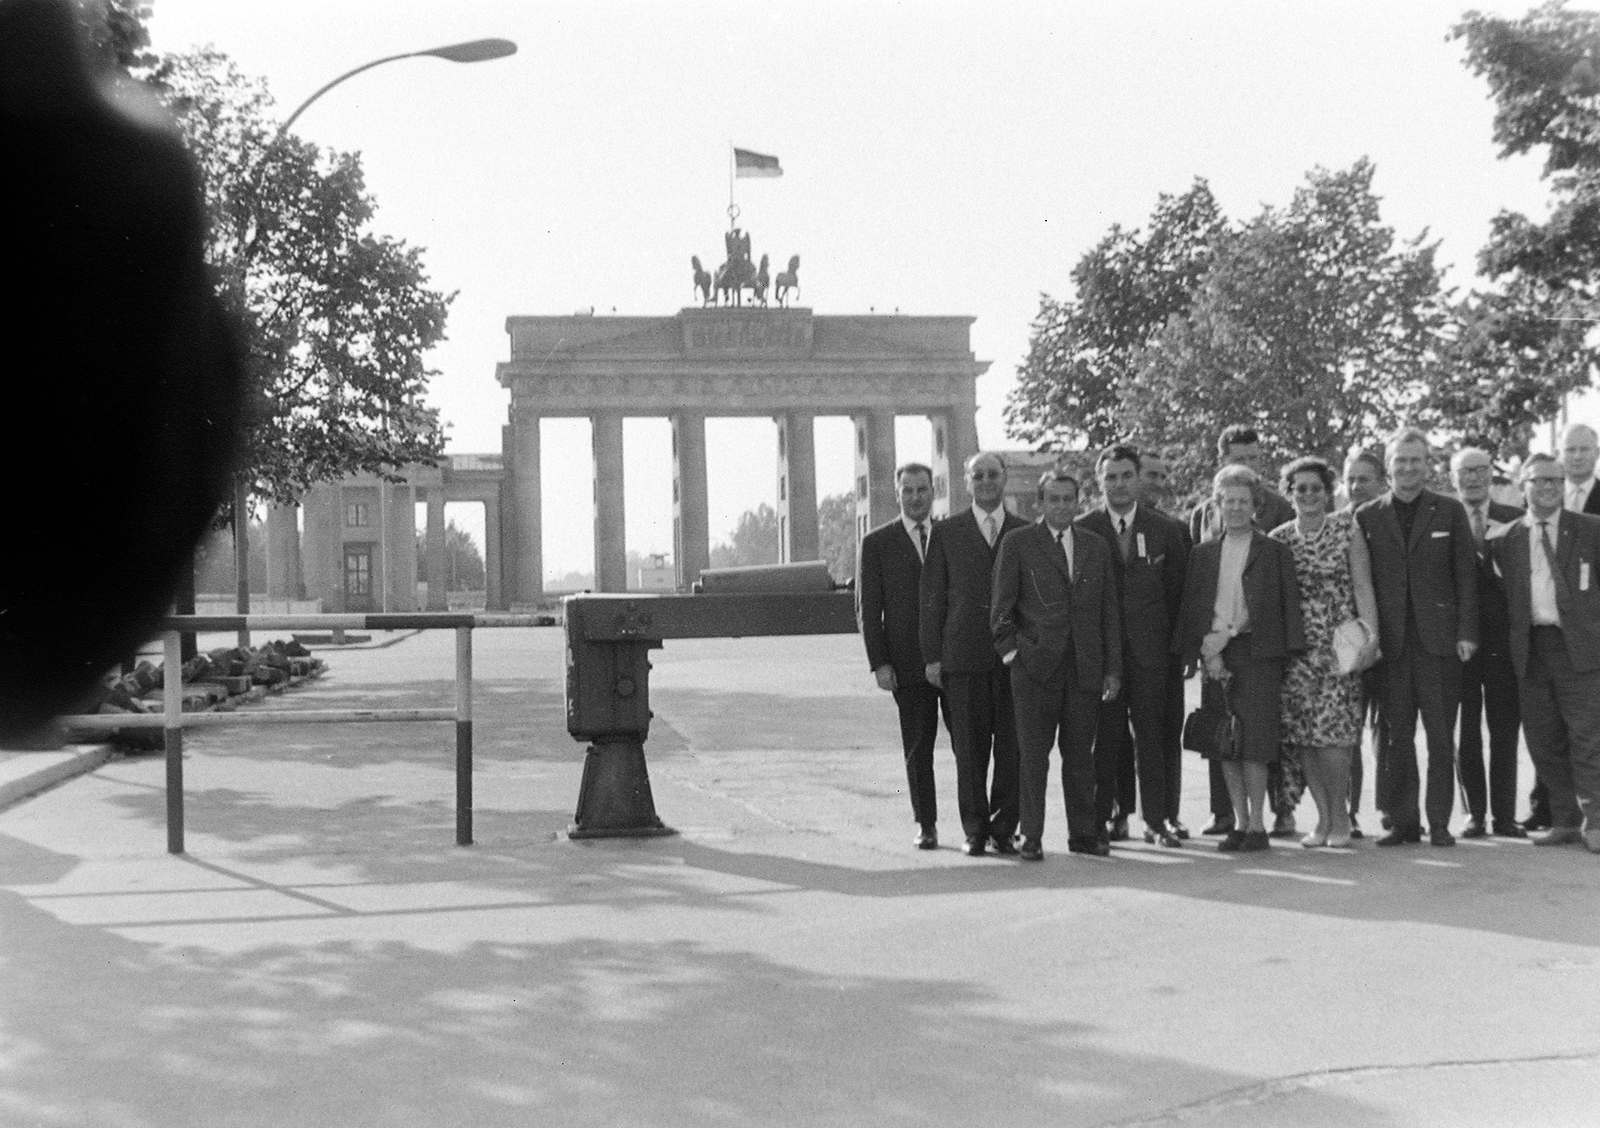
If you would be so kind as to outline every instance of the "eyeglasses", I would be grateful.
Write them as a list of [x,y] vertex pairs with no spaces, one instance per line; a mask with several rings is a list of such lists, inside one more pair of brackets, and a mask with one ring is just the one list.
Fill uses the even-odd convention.
[[975,470],[970,473],[970,477],[976,480],[997,480],[1005,477],[1004,472],[995,470]]
[[1532,476],[1524,480],[1534,486],[1559,486],[1565,483],[1565,476]]

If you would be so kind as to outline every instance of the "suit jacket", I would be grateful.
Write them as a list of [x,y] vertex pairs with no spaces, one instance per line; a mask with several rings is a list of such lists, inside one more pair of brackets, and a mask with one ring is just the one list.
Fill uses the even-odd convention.
[[1137,508],[1131,529],[1133,541],[1130,559],[1123,561],[1112,515],[1104,506],[1080,517],[1075,524],[1100,536],[1111,549],[1112,570],[1122,615],[1123,663],[1151,670],[1167,665],[1173,632],[1178,621],[1189,556],[1189,537],[1183,525],[1141,503]]
[[1600,515],[1600,480],[1597,480],[1587,496],[1582,512],[1589,514],[1595,514]]
[[1010,532],[1003,538],[995,568],[991,604],[991,624],[996,654],[1003,656],[1015,649],[1014,667],[1040,683],[1064,678],[1068,649],[1074,654],[1079,689],[1099,695],[1105,676],[1122,674],[1121,626],[1109,545],[1096,535],[1082,528],[1074,528],[1072,572],[1049,527],[1042,522]]
[[963,512],[934,524],[921,577],[920,594],[920,648],[924,663],[940,662],[944,673],[981,673],[991,671],[1000,660],[994,651],[990,623],[990,604],[993,569],[1001,542],[1007,533],[1029,524],[1011,512],[1002,510],[1003,519],[993,549],[989,546],[970,507]]
[[861,539],[855,587],[858,625],[865,645],[870,666],[874,671],[886,664],[893,666],[900,684],[926,682],[919,642],[919,586],[923,564],[917,547],[898,516]]
[[[1500,657],[1509,656],[1509,623],[1506,594],[1503,581],[1495,568],[1491,553],[1491,547],[1486,534],[1486,540],[1478,550],[1479,638],[1480,653]],[[1522,509],[1490,500],[1487,518],[1495,525],[1504,525],[1521,519],[1525,513]]]
[[[1254,519],[1255,526],[1264,533],[1269,533],[1278,526],[1295,519],[1296,515],[1292,505],[1278,493],[1269,487],[1263,486],[1263,501]],[[1194,507],[1189,516],[1188,528],[1191,544],[1198,544],[1217,537],[1221,532],[1220,516],[1214,498],[1209,498]]]
[[[1558,568],[1566,580],[1566,599],[1557,588],[1557,605],[1564,639],[1575,670],[1581,673],[1600,671],[1600,517],[1563,511],[1558,515],[1556,555]],[[1513,665],[1519,677],[1526,676],[1532,618],[1531,589],[1531,551],[1543,551],[1531,542],[1533,531],[1519,521],[1497,532],[1488,542],[1494,563],[1505,584],[1510,627],[1509,640]]]
[[[1250,625],[1241,640],[1247,644],[1252,659],[1281,659],[1306,650],[1300,597],[1292,548],[1286,542],[1275,540],[1256,530],[1252,536],[1241,581]],[[1194,547],[1190,554],[1179,620],[1171,650],[1190,662],[1199,661],[1202,641],[1212,628],[1219,579],[1223,540],[1219,536]]]
[[1417,498],[1418,509],[1409,542],[1404,541],[1392,491],[1357,508],[1356,518],[1368,545],[1379,616],[1380,647],[1386,659],[1398,659],[1403,652],[1408,597],[1425,652],[1442,657],[1455,655],[1457,641],[1479,642],[1478,558],[1466,510],[1458,500],[1424,489]]

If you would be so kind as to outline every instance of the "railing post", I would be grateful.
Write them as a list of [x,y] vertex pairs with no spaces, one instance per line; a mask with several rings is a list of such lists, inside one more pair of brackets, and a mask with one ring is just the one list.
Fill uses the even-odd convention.
[[455,629],[456,639],[456,837],[458,845],[465,846],[473,844],[472,738],[472,627],[459,627]]
[[182,683],[181,634],[170,629],[164,633],[163,703],[164,709],[164,739],[166,770],[167,851],[172,854],[184,854],[183,736],[181,724],[183,698]]

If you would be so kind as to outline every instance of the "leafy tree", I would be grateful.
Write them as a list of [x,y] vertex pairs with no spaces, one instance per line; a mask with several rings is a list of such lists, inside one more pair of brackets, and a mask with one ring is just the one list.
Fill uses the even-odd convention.
[[1178,471],[1187,486],[1208,466],[1215,435],[1230,422],[1253,425],[1275,458],[1311,453],[1334,457],[1408,419],[1417,419],[1429,393],[1448,318],[1432,244],[1422,235],[1397,245],[1392,229],[1382,225],[1372,188],[1373,166],[1363,159],[1346,171],[1313,170],[1286,209],[1269,208],[1214,244],[1214,258],[1185,316],[1173,318],[1139,359],[1135,375],[1120,387],[1124,415],[1135,432],[1185,449]]
[[1004,411],[1009,432],[1015,437],[1044,448],[1068,446],[1079,436],[1100,447],[1128,433],[1119,392],[1136,370],[1141,354],[1173,317],[1187,312],[1197,285],[1211,265],[1215,244],[1228,227],[1205,180],[1198,177],[1188,191],[1178,196],[1162,194],[1150,218],[1148,234],[1115,226],[1072,270],[1075,297],[1058,301],[1045,294],[1031,329],[1029,351]]
[[290,135],[279,136],[264,82],[247,78],[221,53],[209,49],[162,58],[153,75],[202,174],[212,227],[208,250],[224,301],[239,319],[256,386],[256,407],[247,429],[243,454],[246,483],[253,496],[294,503],[311,484],[361,472],[391,475],[407,463],[432,463],[442,452],[443,438],[436,412],[420,402],[430,374],[421,358],[443,335],[449,297],[429,288],[418,249],[367,230],[374,209],[356,154],[327,153]]
[[854,494],[847,492],[823,498],[818,506],[819,536],[820,553],[835,581],[842,582],[855,576],[857,548],[856,533],[856,499]]
[[730,541],[713,545],[710,554],[710,566],[715,568],[778,563],[779,556],[779,527],[777,513],[772,506],[762,502],[755,511],[747,511],[740,517],[736,527],[730,534]]
[[[486,584],[486,571],[483,557],[475,541],[469,532],[460,528],[454,521],[447,521],[445,532],[445,582],[447,591],[484,591]],[[425,530],[419,530],[416,535],[418,579],[427,579],[427,539]]]
[[1440,403],[1466,409],[1465,425],[1481,431],[1509,453],[1523,453],[1532,424],[1556,416],[1567,393],[1590,386],[1595,374],[1595,353],[1584,341],[1600,302],[1600,55],[1600,12],[1571,12],[1560,2],[1542,5],[1516,20],[1469,12],[1451,33],[1466,43],[1466,66],[1486,81],[1496,105],[1494,137],[1503,158],[1546,148],[1543,175],[1552,187],[1550,218],[1539,224],[1518,213],[1503,212],[1492,222],[1489,240],[1479,256],[1479,272],[1500,286],[1495,293],[1473,295],[1461,310],[1462,331],[1451,358],[1459,375],[1457,386],[1441,388]]

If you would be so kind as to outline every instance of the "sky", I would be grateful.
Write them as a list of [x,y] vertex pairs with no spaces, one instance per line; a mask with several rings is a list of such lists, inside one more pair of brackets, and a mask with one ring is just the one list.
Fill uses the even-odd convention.
[[[979,383],[978,435],[985,448],[1010,448],[1002,413],[1042,294],[1070,297],[1070,269],[1114,225],[1142,227],[1158,198],[1204,177],[1233,219],[1286,203],[1309,170],[1372,158],[1385,221],[1404,239],[1429,231],[1453,286],[1465,293],[1492,216],[1505,209],[1543,217],[1548,195],[1535,158],[1497,159],[1486,87],[1466,70],[1449,30],[1468,7],[1516,17],[1529,3],[1206,2],[896,3],[878,0],[789,4],[622,2],[543,4],[525,0],[153,0],[152,45],[170,52],[210,43],[267,81],[284,114],[335,75],[379,56],[494,35],[519,44],[512,58],[464,66],[426,57],[376,67],[327,94],[294,125],[297,135],[324,146],[360,152],[378,209],[373,228],[421,247],[434,286],[456,294],[428,396],[447,424],[449,452],[498,452],[509,399],[494,370],[508,355],[505,318],[524,314],[671,315],[693,302],[689,256],[720,263],[727,220],[729,143],[780,158],[782,178],[738,180],[735,194],[755,255],[801,256],[799,303],[818,313],[970,314],[974,355],[993,364]],[[542,436],[546,575],[592,567],[592,499],[587,421],[546,420]],[[712,419],[707,423],[711,539],[725,539],[743,511],[776,501],[776,439],[769,420]],[[671,460],[665,419],[627,420],[627,544],[644,552],[671,551]],[[854,473],[847,419],[818,421],[818,497],[850,490]],[[926,459],[930,442],[925,420],[899,420],[898,457]],[[451,518],[481,533],[480,507],[451,506]]]

